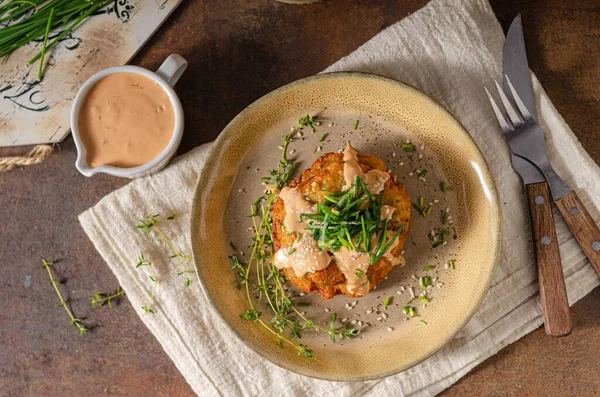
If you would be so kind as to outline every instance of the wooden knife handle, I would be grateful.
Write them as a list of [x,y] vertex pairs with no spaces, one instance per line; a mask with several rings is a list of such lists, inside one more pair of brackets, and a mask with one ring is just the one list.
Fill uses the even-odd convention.
[[556,205],[562,214],[567,224],[576,238],[587,257],[598,275],[600,276],[600,232],[596,224],[587,211],[574,191],[572,191],[556,201]]
[[554,337],[567,336],[572,330],[572,325],[569,306],[566,292],[563,273],[551,205],[551,199],[547,182],[526,185],[526,189],[530,211],[532,231],[535,249],[540,294],[545,321],[545,329],[547,334]]

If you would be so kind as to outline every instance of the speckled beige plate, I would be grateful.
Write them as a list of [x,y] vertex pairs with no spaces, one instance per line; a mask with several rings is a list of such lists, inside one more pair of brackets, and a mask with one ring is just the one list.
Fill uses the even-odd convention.
[[[356,73],[333,73],[315,76],[289,84],[263,97],[244,110],[223,131],[212,148],[198,182],[192,209],[192,238],[194,258],[203,289],[208,299],[234,333],[256,352],[277,365],[303,375],[329,380],[350,381],[376,379],[400,372],[424,360],[450,341],[472,317],[489,287],[499,255],[501,232],[500,208],[494,184],[480,152],[466,131],[447,111],[425,95],[402,83],[378,76]],[[412,203],[424,196],[424,206],[433,205],[427,218],[413,210],[408,240],[405,246],[406,266],[394,270],[385,281],[360,300],[339,296],[324,302],[315,293],[296,298],[296,302],[309,302],[310,306],[301,308],[326,329],[332,312],[337,314],[336,326],[346,322],[361,330],[358,338],[332,343],[325,332],[304,331],[299,342],[310,346],[318,360],[300,359],[291,347],[280,348],[272,334],[239,317],[248,306],[244,293],[236,288],[236,275],[231,270],[229,241],[235,241],[242,259],[249,257],[244,250],[250,243],[250,206],[263,190],[260,179],[279,164],[281,137],[305,114],[319,115],[320,124],[313,133],[308,126],[290,147],[291,157],[300,162],[298,170],[306,168],[322,153],[340,150],[348,140],[360,151],[379,156],[407,187]],[[432,302],[426,305],[419,298],[411,303],[420,317],[408,318],[401,309],[411,298],[411,289],[416,295],[424,291]],[[443,245],[433,248],[442,227],[450,232]],[[426,275],[433,281],[432,286],[423,290],[419,285],[419,278]],[[407,153],[400,146],[408,140],[415,145],[416,152]],[[454,190],[441,192],[441,180]],[[384,307],[383,302],[388,296],[393,298],[391,306]],[[266,307],[259,307],[267,320],[271,318]],[[446,267],[450,259],[455,260],[455,270]],[[434,242],[427,236],[433,231],[436,236]],[[258,355],[252,355],[252,360],[262,360]]]

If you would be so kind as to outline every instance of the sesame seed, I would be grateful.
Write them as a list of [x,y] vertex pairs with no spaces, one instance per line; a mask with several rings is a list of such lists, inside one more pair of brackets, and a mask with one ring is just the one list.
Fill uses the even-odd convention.
[[325,312],[329,313],[330,311],[330,309],[328,308],[323,309],[325,310]]
[[401,291],[397,291],[397,294],[400,295],[403,293]]
[[363,324],[363,322],[362,321],[358,321],[357,325],[360,326],[364,325]]
[[377,320],[378,321],[382,321],[382,317],[378,317]]
[[344,318],[343,317],[342,322],[346,323],[344,322],[348,321],[348,318]]
[[421,155],[420,153],[418,156],[418,159],[422,159],[423,157],[422,153]]
[[387,319],[388,315],[385,313],[383,313],[382,316],[383,319]]
[[387,327],[387,331],[389,331],[390,332],[394,330],[395,329],[391,327]]
[[352,319],[351,324],[356,324],[357,322],[357,320],[353,320]]
[[372,312],[372,310],[368,310],[367,309],[366,314],[371,314]]
[[413,176],[413,172],[410,172],[408,175],[412,177]]
[[404,162],[400,162],[399,165],[402,166],[404,165]]

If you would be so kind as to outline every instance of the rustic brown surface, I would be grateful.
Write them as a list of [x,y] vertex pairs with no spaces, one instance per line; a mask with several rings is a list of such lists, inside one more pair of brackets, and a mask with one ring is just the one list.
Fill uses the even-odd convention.
[[[90,312],[87,296],[92,292],[116,288],[117,281],[78,225],[77,215],[127,181],[107,176],[83,177],[74,169],[75,149],[70,137],[45,164],[0,175],[0,256],[3,270],[0,287],[3,309],[0,313],[0,395],[111,395],[192,395],[190,388],[125,298],[111,312],[107,309]],[[181,152],[214,139],[233,116],[258,97],[283,84],[316,73],[353,50],[381,30],[424,5],[427,0],[333,0],[307,6],[282,5],[270,0],[186,0],[132,63],[155,69],[170,52],[178,52],[190,60],[190,68],[177,86],[185,108],[187,126]],[[491,1],[504,28],[517,13],[522,12],[531,64],[556,106],[593,158],[600,162],[600,145],[595,138],[600,118],[598,83],[600,75],[600,11],[597,0],[567,1],[561,0]],[[489,359],[444,393],[448,396],[545,395],[600,395],[600,289],[595,290],[572,308],[574,331],[567,339],[549,339],[542,327]],[[64,286],[78,315],[88,317],[95,328],[84,339],[76,335],[62,309],[55,308],[56,298],[41,266],[41,257],[61,260],[55,267],[66,282]],[[26,151],[22,149],[0,150],[0,155]],[[31,286],[26,288],[26,277],[31,276]]]

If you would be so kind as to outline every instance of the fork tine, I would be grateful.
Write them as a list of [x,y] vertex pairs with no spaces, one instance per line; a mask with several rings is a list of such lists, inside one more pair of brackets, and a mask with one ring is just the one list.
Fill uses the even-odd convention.
[[509,101],[500,85],[495,81],[496,87],[509,118],[513,125],[516,126],[522,124],[521,118],[519,117],[514,108]]
[[506,74],[504,75],[510,91],[516,103],[519,110],[525,119],[526,119],[533,118],[524,104],[516,91],[513,86],[508,76]]
[[484,88],[495,114],[501,127],[504,132],[508,132],[512,130],[512,128],[506,121],[502,113],[486,87],[484,85]]

